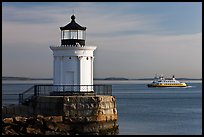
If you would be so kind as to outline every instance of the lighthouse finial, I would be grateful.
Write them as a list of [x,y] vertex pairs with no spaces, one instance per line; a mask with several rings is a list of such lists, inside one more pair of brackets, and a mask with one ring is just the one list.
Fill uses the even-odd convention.
[[76,20],[75,19],[74,10],[73,8],[73,12],[72,10],[73,14],[71,17],[72,21]]
[[74,8],[73,10],[73,16],[74,14]]

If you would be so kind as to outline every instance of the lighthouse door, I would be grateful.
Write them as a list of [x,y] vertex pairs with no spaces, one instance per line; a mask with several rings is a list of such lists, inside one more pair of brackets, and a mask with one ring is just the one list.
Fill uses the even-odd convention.
[[72,71],[66,71],[65,76],[65,84],[68,85],[74,85],[74,72]]

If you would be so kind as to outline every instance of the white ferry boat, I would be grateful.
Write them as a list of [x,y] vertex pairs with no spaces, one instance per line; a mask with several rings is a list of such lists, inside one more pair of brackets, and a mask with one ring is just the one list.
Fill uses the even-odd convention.
[[147,84],[148,87],[186,87],[187,85],[187,84],[183,82],[179,82],[179,81],[175,79],[174,74],[173,77],[170,79],[165,79],[162,75],[158,77],[156,76],[155,75],[153,82],[151,84]]

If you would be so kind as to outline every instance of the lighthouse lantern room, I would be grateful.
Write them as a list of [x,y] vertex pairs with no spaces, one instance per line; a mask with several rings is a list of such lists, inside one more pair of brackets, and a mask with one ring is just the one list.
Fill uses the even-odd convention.
[[85,44],[85,38],[86,32],[85,34],[86,28],[87,27],[83,27],[76,23],[75,20],[75,16],[73,15],[72,14],[71,19],[72,19],[70,23],[63,27],[60,27],[61,31],[61,44],[63,45],[72,46],[78,44],[80,44],[80,46],[84,46]]
[[53,52],[53,84],[56,85],[93,85],[93,59],[94,61],[93,51],[97,48],[94,46],[85,46],[86,31],[86,27],[81,26],[75,22],[75,17],[73,14],[71,17],[71,22],[63,27],[60,27],[61,33],[61,45],[59,46],[50,46],[50,47]]

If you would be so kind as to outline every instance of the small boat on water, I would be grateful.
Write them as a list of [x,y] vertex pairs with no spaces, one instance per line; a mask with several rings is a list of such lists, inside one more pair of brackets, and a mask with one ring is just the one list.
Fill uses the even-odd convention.
[[149,84],[146,85],[149,87],[185,87],[188,85],[186,83],[178,81],[177,79],[176,81],[174,74],[173,77],[170,79],[166,78],[165,79],[162,75],[158,77],[156,76],[155,75],[153,82]]

